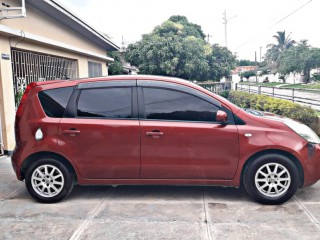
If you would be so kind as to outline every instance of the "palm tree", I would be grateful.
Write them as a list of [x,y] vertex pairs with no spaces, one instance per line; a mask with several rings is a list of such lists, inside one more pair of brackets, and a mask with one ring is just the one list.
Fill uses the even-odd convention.
[[286,34],[285,31],[279,31],[278,30],[277,35],[272,36],[276,39],[277,43],[275,44],[268,44],[267,47],[268,49],[266,54],[266,58],[273,68],[277,69],[279,66],[281,61],[281,57],[282,57],[284,51],[289,49],[294,46],[294,45],[296,42],[290,38],[290,33],[286,38]]

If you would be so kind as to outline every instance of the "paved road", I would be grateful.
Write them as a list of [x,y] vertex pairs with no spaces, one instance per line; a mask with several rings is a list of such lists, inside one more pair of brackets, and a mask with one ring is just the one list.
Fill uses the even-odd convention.
[[23,183],[16,180],[8,157],[0,157],[0,239],[120,239],[173,239],[189,240],[234,239],[300,239],[320,239],[320,183],[299,191],[294,198],[285,204],[278,206],[261,205],[251,201],[244,192],[238,189],[215,187],[184,187],[150,186],[92,187],[77,186],[67,199],[57,204],[40,204],[33,201],[26,191]]
[[[295,90],[294,91],[294,95],[296,102],[306,106],[310,106],[314,109],[320,111],[320,106],[313,105],[316,104],[320,104],[320,91]],[[261,93],[267,95],[275,95],[275,97],[278,97],[290,100],[292,100],[292,89],[286,89],[265,87],[261,87]],[[249,85],[238,85],[238,89],[240,90],[241,89],[248,92],[249,90]],[[256,86],[250,86],[250,92],[257,93],[258,91],[258,87]],[[302,101],[306,103],[303,103],[298,101]],[[307,100],[307,99],[311,99],[312,100]]]

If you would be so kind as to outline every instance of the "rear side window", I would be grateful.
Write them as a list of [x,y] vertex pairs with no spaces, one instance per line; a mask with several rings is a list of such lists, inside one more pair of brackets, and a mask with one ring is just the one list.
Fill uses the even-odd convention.
[[39,99],[45,113],[48,117],[58,118],[62,118],[63,115],[74,88],[75,87],[66,87],[64,88],[60,88],[42,91],[38,93]]
[[78,102],[77,109],[77,116],[87,118],[107,118],[111,119],[124,118],[132,118],[132,89],[129,87],[116,87],[114,88],[108,88],[86,89],[81,91]]

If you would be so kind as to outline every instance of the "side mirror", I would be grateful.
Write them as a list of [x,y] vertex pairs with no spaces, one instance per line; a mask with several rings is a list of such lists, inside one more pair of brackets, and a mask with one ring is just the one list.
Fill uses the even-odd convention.
[[227,121],[227,113],[225,111],[219,110],[218,109],[216,116],[216,121],[222,123],[226,123]]

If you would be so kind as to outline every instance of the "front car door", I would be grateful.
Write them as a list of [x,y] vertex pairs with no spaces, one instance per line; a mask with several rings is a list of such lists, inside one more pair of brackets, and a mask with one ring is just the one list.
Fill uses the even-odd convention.
[[[218,180],[232,179],[237,169],[239,152],[238,131],[231,111],[224,107],[217,101],[211,97],[195,89],[185,86],[177,84],[152,81],[138,81],[139,105],[141,132],[141,178],[148,179],[220,179]],[[228,113],[228,125],[223,125],[215,121],[216,113],[220,108]]]
[[111,81],[79,84],[74,91],[70,100],[66,111],[66,115],[61,121],[59,125],[59,144],[60,150],[70,158],[76,165],[82,177],[89,179],[130,179],[139,178],[140,170],[140,135],[139,122],[137,114],[136,83],[135,79],[126,81]]

